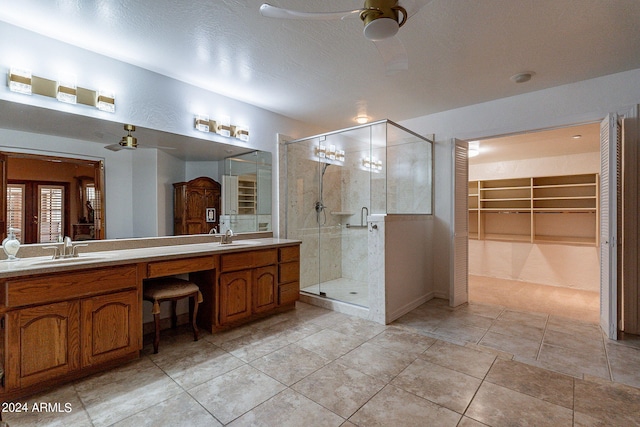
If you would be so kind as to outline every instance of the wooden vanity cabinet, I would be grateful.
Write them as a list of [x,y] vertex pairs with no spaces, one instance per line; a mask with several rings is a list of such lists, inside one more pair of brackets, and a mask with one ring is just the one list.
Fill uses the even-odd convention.
[[224,326],[242,320],[247,319],[256,314],[265,313],[277,307],[277,249],[268,249],[220,255],[220,275],[218,281],[218,292],[219,300],[218,309],[217,326]]
[[251,293],[252,271],[248,269],[239,271],[221,273],[219,280],[219,295],[220,299],[219,310],[219,323],[223,325],[247,318],[251,315]]
[[299,299],[300,287],[299,283],[300,271],[300,246],[293,246],[283,247],[278,249],[278,258],[279,262],[278,267],[278,305],[292,304]]
[[6,318],[7,349],[6,353],[7,359],[5,369],[5,386],[7,390],[12,390],[27,387],[49,379],[65,375],[80,368],[80,326],[79,301],[72,301],[44,305],[16,310],[7,313]]
[[276,266],[266,266],[254,270],[252,287],[253,285],[252,294],[252,308],[254,313],[260,313],[272,310],[277,307],[277,288],[278,284],[277,279],[277,271]]
[[23,389],[62,378],[72,378],[82,376],[84,372],[91,372],[95,367],[115,361],[136,358],[142,345],[139,291],[136,265],[109,268],[102,268],[8,280],[2,283],[6,295],[5,302],[5,392],[18,393]]
[[107,362],[137,351],[138,347],[138,337],[140,333],[135,327],[139,326],[138,295],[136,290],[121,292],[93,297],[81,301],[81,324],[82,366],[86,367]]

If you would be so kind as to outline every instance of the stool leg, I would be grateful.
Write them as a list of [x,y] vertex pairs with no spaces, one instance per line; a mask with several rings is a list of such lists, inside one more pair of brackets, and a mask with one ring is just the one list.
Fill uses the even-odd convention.
[[176,315],[177,301],[173,299],[172,304],[171,324],[172,329],[177,327],[177,313]]
[[158,354],[158,349],[160,337],[160,314],[158,313],[159,314],[154,314],[155,331],[154,344],[153,342],[154,350],[154,354]]
[[193,311],[192,324],[194,335],[194,341],[198,341],[198,329],[196,321],[197,319],[197,315],[199,303],[197,301],[198,297],[197,292],[193,297],[193,306],[194,304]]

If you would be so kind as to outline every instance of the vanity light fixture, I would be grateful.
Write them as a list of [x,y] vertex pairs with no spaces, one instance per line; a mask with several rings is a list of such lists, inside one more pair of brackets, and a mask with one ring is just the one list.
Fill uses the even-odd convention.
[[195,129],[200,131],[203,132],[209,132],[211,127],[209,116],[205,115],[196,115],[195,118]]
[[230,119],[228,116],[224,116],[219,119],[221,120],[216,122],[217,124],[218,125],[214,127],[216,133],[222,136],[229,137],[231,136],[231,128]]
[[31,95],[32,93],[32,75],[30,70],[21,69],[12,67],[9,72],[8,77],[8,85],[10,90],[14,92]]
[[115,112],[115,96],[112,91],[103,89],[97,91],[77,86],[75,77],[66,77],[58,81],[53,80],[33,75],[30,70],[21,68],[11,67],[7,79],[7,85],[11,91],[29,95],[34,94],[54,98],[62,102],[74,104],[81,104],[96,108],[102,111],[113,113]]
[[249,142],[250,133],[248,127],[245,126],[231,125],[229,117],[223,117],[218,120],[210,120],[208,115],[202,114],[196,114],[194,121],[194,128],[199,131],[204,132],[213,132],[226,137],[233,137],[245,142]]
[[105,89],[98,90],[98,95],[96,105],[97,108],[102,111],[113,113],[115,112],[115,96],[113,92]]
[[368,170],[374,172],[379,172],[383,170],[383,165],[382,160],[377,159],[368,157],[366,157],[362,159],[362,165],[365,170]]
[[58,81],[57,92],[56,97],[59,101],[72,104],[77,104],[77,87],[75,77],[66,77]]
[[329,145],[328,147],[324,145],[317,145],[314,150],[315,155],[320,162],[331,164],[337,164],[345,162],[345,151],[337,148],[335,145]]
[[249,131],[247,128],[239,126],[233,126],[232,124],[231,129],[231,135],[235,138],[239,139],[244,142],[248,142],[249,140]]

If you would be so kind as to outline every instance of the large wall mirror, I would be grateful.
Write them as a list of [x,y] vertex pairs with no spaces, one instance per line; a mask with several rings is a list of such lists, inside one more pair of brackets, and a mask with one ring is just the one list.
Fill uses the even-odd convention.
[[1,173],[0,185],[2,193],[6,195],[2,200],[2,207],[0,211],[0,229],[4,238],[9,228],[19,229],[16,234],[21,243],[41,243],[58,242],[65,236],[69,236],[74,240],[86,240],[103,239],[105,235],[105,224],[104,220],[105,200],[103,188],[104,176],[104,165],[101,161],[6,152],[0,152]]
[[[79,240],[166,236],[174,234],[173,213],[173,184],[204,176],[223,184],[224,176],[233,176],[243,181],[250,176],[255,182],[256,206],[251,214],[245,209],[230,213],[228,219],[234,233],[272,230],[271,212],[272,208],[271,153],[240,146],[137,126],[134,135],[138,141],[138,149],[115,151],[103,149],[116,143],[125,135],[122,123],[14,103],[0,100],[0,153],[3,157],[0,184],[5,195],[11,183],[11,199],[0,197],[0,234],[6,237],[9,214],[22,218],[20,223],[12,222],[14,228],[25,228],[25,235],[19,235],[22,243],[56,241],[60,234]],[[37,182],[56,181],[61,189],[50,189],[52,196],[60,197],[61,208],[57,217],[44,221],[37,211],[39,196],[35,198]],[[52,232],[48,235],[32,226],[48,224]],[[17,209],[15,203],[24,197],[24,206]],[[23,180],[33,182],[16,190]],[[245,190],[237,184],[234,189],[241,192]],[[24,208],[25,213],[15,213]],[[31,162],[20,166],[20,162]],[[246,220],[252,214],[253,220]]]
[[224,173],[222,177],[222,214],[220,218],[220,227],[222,233],[231,228],[234,232],[245,232],[272,231],[272,153],[261,151],[254,151],[243,154],[226,158],[224,162]]

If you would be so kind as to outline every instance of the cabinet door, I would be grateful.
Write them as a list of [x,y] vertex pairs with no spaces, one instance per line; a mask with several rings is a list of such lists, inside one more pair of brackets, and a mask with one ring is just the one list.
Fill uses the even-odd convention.
[[138,351],[141,347],[140,343],[141,335],[141,319],[138,313],[137,291],[133,290],[89,298],[81,301],[82,343],[82,363],[83,367],[101,363]]
[[80,368],[79,342],[79,305],[78,301],[51,304],[8,312],[7,317],[7,341],[8,345],[7,354],[6,385],[8,390],[24,387],[55,378]]
[[194,188],[192,187],[187,189],[186,196],[186,201],[185,218],[187,234],[200,234],[208,232],[206,228],[205,216],[206,212],[205,199],[205,190],[202,188]]
[[277,285],[276,266],[268,266],[255,269],[253,279],[253,291],[252,296],[253,308],[253,312],[257,313],[273,309],[277,304]]
[[248,317],[251,313],[251,284],[252,270],[240,270],[242,271],[230,272],[221,274],[219,280],[220,314],[220,324],[222,325]]

